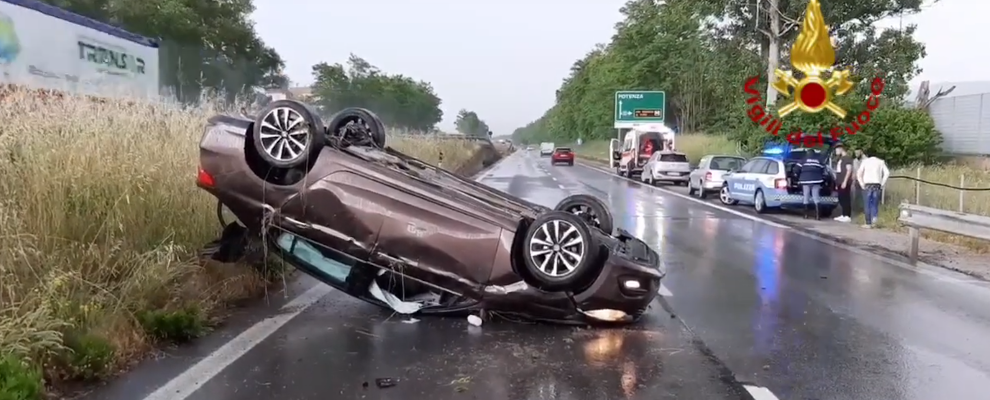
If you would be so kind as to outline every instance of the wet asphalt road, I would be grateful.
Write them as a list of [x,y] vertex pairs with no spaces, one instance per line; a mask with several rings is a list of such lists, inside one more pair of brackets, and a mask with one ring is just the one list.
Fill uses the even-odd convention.
[[[236,317],[226,331],[153,362],[87,397],[94,399],[142,399],[161,385],[194,387],[188,395],[161,393],[147,400],[304,399],[643,399],[738,399],[750,396],[740,382],[767,388],[778,399],[871,400],[990,399],[990,291],[986,284],[952,273],[913,270],[809,237],[581,166],[550,166],[548,159],[520,152],[511,156],[481,178],[485,184],[551,207],[569,194],[588,193],[610,203],[617,223],[659,250],[669,272],[663,283],[670,293],[664,300],[676,319],[657,304],[639,325],[623,330],[592,330],[501,322],[472,328],[462,319],[424,318],[412,324],[408,317],[395,316],[332,291],[270,334],[244,344],[240,357],[204,357],[247,326],[268,316],[285,314],[277,302]],[[378,389],[375,378],[396,378],[396,387]],[[194,377],[181,372],[202,359]]]

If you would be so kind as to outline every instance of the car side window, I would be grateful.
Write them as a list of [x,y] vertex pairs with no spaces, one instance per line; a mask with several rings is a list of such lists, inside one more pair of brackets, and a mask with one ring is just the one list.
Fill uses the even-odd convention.
[[775,175],[779,173],[779,163],[772,161],[768,163],[765,173],[771,175]]
[[748,162],[739,169],[739,172],[752,172],[755,165],[759,160],[754,159]]
[[710,156],[704,156],[699,162],[698,169],[703,169],[708,167],[709,161],[713,158]]
[[758,159],[754,165],[751,166],[752,169],[748,172],[759,174],[765,173],[767,165],[769,161],[765,159]]

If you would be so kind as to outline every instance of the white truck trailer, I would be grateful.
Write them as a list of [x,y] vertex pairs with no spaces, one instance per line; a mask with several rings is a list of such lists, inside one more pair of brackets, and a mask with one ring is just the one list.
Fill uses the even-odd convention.
[[43,89],[50,89],[106,97],[136,97],[157,98],[159,94],[159,45],[157,41],[121,29],[35,0],[0,0],[0,83]]

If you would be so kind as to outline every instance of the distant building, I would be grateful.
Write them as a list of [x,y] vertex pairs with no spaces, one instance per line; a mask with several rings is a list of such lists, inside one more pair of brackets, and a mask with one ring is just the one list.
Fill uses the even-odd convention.
[[954,154],[963,155],[990,155],[990,80],[980,82],[951,82],[931,84],[929,90],[932,95],[955,86],[954,90],[944,97],[934,100],[929,107],[929,112],[935,123],[936,128],[941,132],[943,139],[943,151]]
[[317,100],[312,94],[312,87],[292,87],[287,89],[281,89],[279,88],[266,90],[266,94],[273,100],[291,99],[311,102]]

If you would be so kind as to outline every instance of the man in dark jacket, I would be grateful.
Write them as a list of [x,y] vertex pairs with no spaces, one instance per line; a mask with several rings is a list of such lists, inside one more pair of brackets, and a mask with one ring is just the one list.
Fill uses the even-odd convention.
[[[820,219],[819,205],[820,201],[820,191],[825,179],[826,170],[824,165],[820,161],[818,153],[812,149],[808,149],[805,153],[805,159],[796,165],[799,169],[798,178],[798,184],[802,187],[803,195],[803,202],[805,211],[804,218],[808,218],[810,212],[814,211],[815,220]],[[810,206],[813,201],[814,207]]]

